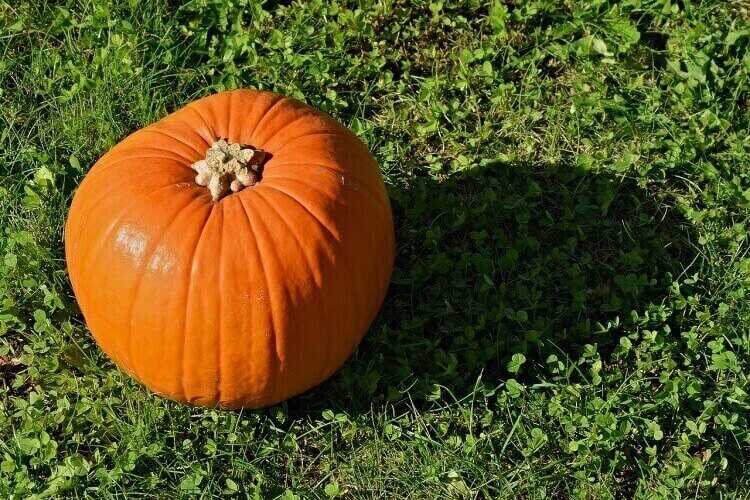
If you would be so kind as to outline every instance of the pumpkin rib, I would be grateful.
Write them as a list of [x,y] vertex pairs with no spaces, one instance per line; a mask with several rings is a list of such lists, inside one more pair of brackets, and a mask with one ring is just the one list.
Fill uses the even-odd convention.
[[[81,210],[85,210],[86,215],[83,219],[83,224],[81,224],[78,230],[78,234],[80,235],[88,225],[91,219],[90,216],[99,205],[110,197],[112,193],[117,191],[118,187],[115,183],[111,183],[112,187],[106,191],[94,201],[87,204],[88,205]],[[161,187],[178,186],[183,182],[171,183],[171,182]],[[94,177],[89,177],[86,179],[94,179]],[[89,180],[89,182],[93,182],[93,180]]]
[[[325,197],[334,204],[345,209],[348,209],[347,204],[339,200],[331,197],[321,189],[315,186],[298,179],[283,177],[275,177],[279,180],[290,181],[305,187]],[[388,211],[377,210],[376,213],[383,217],[387,217]],[[384,205],[373,204],[379,209],[385,209]],[[296,198],[300,197],[300,193],[296,193],[297,197]],[[274,187],[276,186],[268,185],[266,187]],[[288,196],[290,194],[285,192]]]
[[[312,183],[309,183],[302,179],[295,177],[278,175],[274,175],[266,178],[269,180],[276,179],[295,182],[322,194],[325,194],[325,192]],[[386,206],[381,199],[364,187],[360,189],[354,188],[346,188],[345,182],[343,185],[348,192],[360,193],[364,193],[368,199],[380,208],[385,210]],[[361,185],[356,179],[352,178],[352,181]],[[342,205],[339,201],[332,199],[333,202]],[[341,173],[342,178],[348,174]]]
[[348,170],[342,169],[338,169],[329,165],[314,162],[298,161],[287,161],[279,163],[273,163],[271,160],[265,167],[270,170],[270,167],[280,168],[289,166],[312,167],[326,170],[337,175],[346,175],[358,183],[367,186],[368,184],[352,173]]
[[[234,138],[239,142],[243,142],[244,139],[249,139],[245,143],[250,145],[249,137],[245,136],[251,124],[245,123],[248,115],[236,111],[244,109],[243,103],[250,102],[249,107],[255,108],[262,97],[262,93],[256,91],[242,90],[240,89],[229,93],[229,103],[227,112],[230,116],[227,132],[227,134]],[[256,120],[260,120],[259,116]]]
[[[142,129],[141,134],[150,133],[155,133],[169,138],[174,140],[190,149],[195,152],[197,157],[200,158],[202,154],[196,149],[194,145],[190,144],[184,139],[174,135],[172,135],[157,127],[160,122],[158,122],[153,125],[144,129]],[[202,136],[200,140],[203,140]]]
[[[337,205],[342,207],[346,207],[346,204],[336,199],[331,197],[321,189],[300,179],[288,177],[274,176],[273,178],[286,181],[290,181],[299,184],[316,192],[327,198]],[[386,218],[389,216],[390,212],[384,204],[378,202],[378,199],[368,193],[371,201],[378,210],[376,211],[381,217]],[[367,190],[362,190],[350,189],[349,192],[362,192],[367,193]]]
[[[322,241],[326,243],[325,250],[326,257],[332,260],[334,257],[333,247],[340,242],[339,238],[334,231],[330,229],[302,203],[292,195],[279,189],[275,189],[269,184],[256,186],[255,193],[260,193],[265,189],[269,189],[272,191],[276,191],[284,197],[290,199],[293,205],[301,208],[303,213],[305,213],[310,217],[312,217],[315,227],[319,228],[323,236],[331,236],[329,237],[321,237]],[[291,225],[288,226],[294,229]]]
[[268,350],[275,358],[277,365],[271,384],[273,388],[271,392],[275,394],[278,382],[278,373],[282,371],[283,365],[276,340],[276,324],[274,307],[264,261],[260,249],[255,228],[245,202],[245,197],[239,196],[238,198],[242,206],[250,232],[250,238],[254,244],[257,256],[261,269],[260,273],[263,279],[266,293],[268,297],[268,303],[269,313],[272,335],[272,348]]
[[266,199],[262,194],[260,190],[256,190],[255,195],[263,201],[282,223],[292,237],[300,251],[301,255],[303,255],[305,259],[309,275],[314,279],[315,285],[319,288],[321,288],[323,279],[322,275],[314,271],[314,267],[311,263],[310,257],[307,253],[304,246],[301,242],[294,229],[273,204]]
[[[84,262],[88,261],[91,253],[95,247],[100,247],[104,242],[108,241],[113,232],[119,227],[122,221],[130,212],[133,207],[138,203],[150,198],[157,193],[166,188],[174,186],[172,185],[165,185],[152,191],[140,198],[136,197],[127,207],[123,209],[112,224],[103,232],[103,236],[98,240],[98,244],[93,244],[89,247],[89,251],[85,253],[85,257],[80,260]],[[136,372],[132,369],[130,356],[123,360],[125,365],[130,372]],[[98,254],[92,258],[96,259]],[[118,352],[121,352],[118,347]]]
[[[260,124],[268,113],[280,102],[284,101],[286,99],[282,96],[274,96],[274,99],[268,107],[268,108],[263,111],[258,118],[258,120],[255,124],[252,129],[247,136],[252,142],[254,137],[254,136]],[[239,90],[235,93],[242,93],[246,91]]]
[[[200,134],[201,138],[206,142],[207,146],[210,145],[217,136],[215,132],[215,128],[202,114],[199,110],[197,105],[189,105],[184,109],[194,112],[203,123],[203,125],[207,128],[209,135],[213,140],[209,140],[205,138]],[[193,127],[194,131],[196,129]]]
[[192,287],[193,277],[195,266],[195,257],[206,230],[208,223],[214,212],[215,204],[212,204],[210,209],[202,224],[200,233],[193,248],[190,258],[186,262],[190,265],[186,266],[188,270],[187,275],[187,284],[184,301],[185,305],[184,313],[182,316],[183,320],[182,335],[183,340],[181,354],[177,357],[182,361],[179,363],[180,371],[177,377],[179,379],[182,392],[183,399],[187,399],[187,392],[185,380],[185,354],[187,350],[188,328],[188,315],[190,308],[190,295]]
[[[250,102],[249,107],[256,108],[261,93],[253,91],[239,90],[229,92],[228,100],[227,113],[229,116],[229,121],[227,131],[228,135],[238,142],[250,145],[249,137],[246,135],[251,124],[245,122],[251,114],[244,114],[237,111],[244,109],[243,103]],[[257,120],[261,119],[258,116]],[[256,146],[256,144],[250,144]]]
[[188,308],[187,320],[188,328],[191,333],[188,337],[183,361],[187,361],[186,382],[189,403],[204,406],[213,406],[216,402],[216,380],[220,369],[216,361],[218,350],[216,343],[218,326],[221,319],[217,317],[219,296],[218,284],[220,264],[216,258],[217,246],[221,237],[222,209],[214,203],[211,216],[205,225],[202,237],[193,261],[193,284],[190,300],[187,304]]
[[[258,362],[253,362],[253,357],[245,370],[250,370],[250,378],[253,379],[259,376],[263,379],[260,383],[255,382],[253,390],[241,397],[247,398],[252,396],[252,400],[262,399],[272,390],[280,360],[275,355],[275,349],[262,350],[268,346],[268,342],[255,326],[255,319],[261,316],[256,308],[256,302],[248,301],[244,310],[244,315],[241,319],[243,327],[245,326],[242,345],[243,349],[242,356],[258,356]],[[257,301],[257,290],[262,286],[259,282],[258,276],[259,248],[256,243],[254,233],[243,228],[238,231],[239,245],[241,249],[247,249],[247,261],[251,264],[248,268],[239,270],[241,274],[246,277],[240,285],[241,289],[247,290],[250,298],[254,292]],[[249,226],[248,215],[239,197],[230,197],[227,203],[231,203],[235,214],[231,219],[238,225]],[[248,404],[247,400],[241,404]],[[245,379],[244,384],[249,380]]]
[[350,175],[352,174],[347,170],[343,168],[341,169],[328,165],[320,163],[304,161],[300,160],[292,161],[288,161],[276,160],[276,163],[272,160],[266,165],[266,169],[270,169],[271,167],[280,168],[287,166],[316,167],[330,171],[336,174],[342,174],[346,173]]
[[291,166],[316,167],[339,174],[346,174],[357,180],[359,182],[365,184],[358,177],[353,175],[346,168],[339,169],[333,166],[322,163],[312,162],[299,160],[293,161],[284,161],[278,160],[278,163],[269,162],[268,167],[273,166],[278,167]]
[[[164,148],[149,147],[147,148],[135,148],[118,150],[115,155],[111,153],[104,156],[90,169],[90,174],[102,172],[116,165],[133,160],[148,159],[162,160],[175,162],[179,168],[191,168],[188,166],[192,163],[188,158],[181,154]],[[157,155],[141,156],[129,156],[128,153],[135,151],[141,151],[144,149],[151,149],[155,151],[160,151],[174,154],[177,158],[166,156]],[[115,159],[110,159],[113,155]],[[144,169],[149,167],[143,167]]]
[[[352,174],[350,171],[342,169],[340,170],[329,165],[314,162],[294,161],[289,161],[278,163],[274,163],[271,160],[265,167],[264,173],[268,169],[268,173],[272,173],[273,168],[278,169],[288,166],[311,167],[329,171],[336,175],[345,175],[358,184],[365,187],[368,192],[369,190],[370,182],[365,182],[356,175]],[[374,193],[370,193],[375,199],[380,199],[381,197]]]
[[[311,210],[296,197],[274,186],[265,186],[268,188],[279,192],[291,199],[309,213],[312,217],[321,227],[325,228],[337,243],[341,243],[341,239],[335,236],[334,232],[327,227]],[[357,276],[356,273],[352,273],[350,264],[348,261],[347,256],[342,255],[339,262],[341,262],[346,274],[353,276]],[[359,287],[355,286],[352,292],[353,304],[360,302],[360,295],[357,291]],[[343,309],[350,311],[349,307]],[[331,357],[329,352],[329,358]]]
[[[195,201],[201,199],[202,195],[198,194],[189,199],[186,204],[177,211],[171,220],[152,243],[152,247],[144,254],[144,258],[136,269],[138,271],[142,268],[148,265],[155,252],[164,238],[183,212],[194,204]],[[135,285],[132,293],[133,297],[128,316],[130,318],[128,338],[128,358],[132,360],[133,346],[133,312],[138,301],[138,297],[140,292],[144,277],[146,273],[142,272],[137,272]]]
[[[271,269],[283,269],[283,265],[281,265],[277,253],[270,242],[273,238],[270,229],[262,217],[255,217],[258,226],[253,225],[253,233],[256,237],[255,241],[259,252],[259,257],[262,271],[268,292],[268,306],[271,313],[271,335],[276,357],[279,363],[278,374],[284,373],[288,367],[288,356],[283,346],[283,338],[279,333],[279,326],[278,303],[289,304],[291,300],[291,295],[284,281],[280,280],[278,284],[279,296],[276,302],[270,282],[268,260],[272,261]],[[273,395],[281,388],[285,392],[285,378],[277,376],[274,386]],[[261,213],[257,208],[254,197],[248,196],[242,203],[248,202],[256,209],[256,213]],[[262,242],[268,242],[270,247],[261,250]]]
[[[274,213],[281,222],[296,243],[301,255],[306,263],[308,273],[313,279],[317,288],[321,289],[323,285],[323,278],[322,274],[315,273],[314,268],[317,267],[312,264],[312,260],[308,254],[304,246],[299,239],[294,229],[277,209],[273,203],[267,199],[261,192],[261,190],[255,190],[255,195],[268,207],[270,212]],[[318,357],[323,358],[321,349],[318,349]]]
[[290,181],[294,183],[312,191],[320,195],[334,204],[340,207],[344,207],[345,203],[337,197],[330,195],[313,183],[308,183],[303,180],[291,177],[285,176],[273,176],[267,180],[276,179],[283,182]]
[[[93,209],[100,202],[110,197],[112,193],[120,189],[119,183],[110,180],[105,178],[101,179],[98,178],[98,174],[104,175],[104,171],[98,168],[95,172],[92,168],[91,174],[86,179],[89,184],[103,182],[108,185],[108,189],[98,198],[96,202],[90,204],[89,209]],[[183,179],[178,182],[170,182],[164,185],[169,187],[169,185],[176,186],[187,181],[189,179]],[[177,161],[169,158],[163,158],[168,161]],[[171,165],[178,168],[182,168],[183,166]],[[159,165],[160,169],[168,165]],[[124,158],[122,161],[130,160],[130,158]],[[119,159],[116,163],[120,163]]]
[[272,142],[279,134],[290,126],[300,121],[300,120],[309,118],[314,115],[304,113],[283,125],[282,127],[277,130],[268,138],[264,142],[267,144]]
[[[135,199],[123,209],[119,216],[115,220],[104,233],[104,237],[100,239],[102,242],[107,240],[112,232],[120,223],[125,217],[133,206],[137,203],[142,200],[135,196]],[[173,184],[168,184],[159,187],[150,192],[146,194],[142,197],[143,200],[147,199],[164,189],[176,186]]]
[[[222,305],[224,293],[217,293],[217,305],[219,317],[219,323],[216,335],[217,339],[217,354],[216,385],[214,401],[222,401],[221,391],[222,385],[223,360],[222,349],[222,330],[224,323],[223,310]],[[220,236],[218,242],[217,262],[219,266],[218,275],[218,290],[223,290],[224,275],[223,268],[224,270],[222,254],[224,246],[224,235],[225,237],[224,224],[225,219],[224,208],[225,204],[220,204],[219,211],[221,215],[221,224],[219,230]]]
[[332,230],[316,215],[304,204],[296,197],[278,188],[278,186],[265,185],[264,187],[267,189],[271,189],[279,192],[285,195],[290,198],[302,207],[305,211],[309,213],[312,218],[322,227],[326,230],[337,243],[340,243],[341,238],[335,234],[337,233]]
[[[220,124],[219,115],[220,117],[223,113],[222,109],[218,114],[216,108],[221,107],[226,98],[225,96],[218,98],[209,96],[204,100],[202,102],[202,111],[204,111],[208,117],[207,121],[211,124],[211,131],[216,137],[225,135],[219,130]],[[191,128],[193,128],[191,124]]]
[[317,132],[313,132],[298,136],[292,139],[286,143],[273,154],[277,155],[280,154],[282,151],[300,139],[313,137],[318,135],[323,136],[341,137],[350,141],[352,137],[340,131],[319,131]]
[[[329,128],[328,124],[323,124],[316,127],[310,127],[309,129],[298,133],[300,134],[293,137],[291,132],[287,133],[277,142],[281,141],[283,145],[282,148],[287,144],[285,143],[299,139],[301,139],[319,134],[326,134],[335,133]],[[265,140],[260,142],[265,145],[272,144],[271,140]],[[314,118],[312,114],[305,117],[309,119]],[[275,147],[270,149],[278,151]],[[304,126],[300,124],[300,128]]]
[[[174,153],[180,158],[171,158],[167,156],[128,156],[117,158],[111,161],[102,163],[100,162],[96,164],[97,171],[102,171],[111,167],[127,161],[147,159],[162,159],[177,162],[179,167],[185,167],[189,168],[189,164],[187,159],[181,155]],[[121,155],[128,152],[126,149],[117,153]],[[161,151],[170,152],[172,151],[164,149]],[[93,168],[90,172],[94,172]]]
[[281,97],[277,100],[263,113],[258,121],[249,135],[249,137],[254,137],[256,132],[271,113],[274,111],[276,107],[282,103],[291,101],[285,97]]
[[[232,133],[233,113],[230,111],[235,108],[234,104],[235,98],[236,93],[233,92],[228,95],[227,99],[228,101],[226,113],[227,117],[226,122],[226,126],[225,130],[226,132],[227,138],[232,138]],[[235,140],[230,142],[236,142]]]

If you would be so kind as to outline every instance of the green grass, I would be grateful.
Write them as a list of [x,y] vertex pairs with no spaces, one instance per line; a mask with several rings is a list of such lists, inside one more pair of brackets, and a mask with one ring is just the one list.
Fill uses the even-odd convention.
[[[123,0],[0,1],[0,498],[159,496],[165,498],[230,495],[241,498],[469,498],[750,497],[750,459],[750,256],[747,236],[750,211],[750,6],[741,0],[548,0],[466,1],[294,2]],[[269,410],[236,412],[190,408],[157,398],[119,372],[94,344],[74,301],[65,270],[61,232],[72,193],[94,161],[126,135],[200,96],[234,87],[255,87],[293,95],[332,114],[362,137],[380,162],[393,203],[398,243],[397,265],[385,305],[361,346],[341,371],[319,388]]]

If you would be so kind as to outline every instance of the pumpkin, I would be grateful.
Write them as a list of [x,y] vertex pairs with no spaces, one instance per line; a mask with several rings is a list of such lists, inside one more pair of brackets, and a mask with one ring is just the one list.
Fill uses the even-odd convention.
[[205,97],[128,136],[98,160],[85,177],[74,195],[65,228],[65,250],[70,280],[85,321],[100,347],[117,365],[153,391],[175,400],[205,406],[256,408],[271,405],[312,388],[334,373],[357,347],[384,300],[394,261],[394,231],[390,206],[378,165],[366,147],[354,134],[328,116],[293,99],[262,91],[238,90]]

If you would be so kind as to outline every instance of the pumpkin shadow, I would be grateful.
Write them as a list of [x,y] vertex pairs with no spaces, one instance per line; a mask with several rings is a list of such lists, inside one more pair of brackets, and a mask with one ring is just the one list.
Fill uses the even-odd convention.
[[[688,271],[696,257],[690,225],[666,202],[631,179],[579,169],[568,165],[535,165],[495,162],[436,181],[428,177],[415,178],[407,188],[390,188],[397,234],[397,259],[389,293],[379,315],[361,345],[345,366],[324,385],[286,403],[290,414],[306,415],[333,408],[351,414],[370,411],[373,405],[427,404],[449,392],[457,399],[472,392],[480,375],[485,386],[499,385],[510,376],[538,380],[534,369],[550,355],[577,358],[586,344],[597,344],[600,354],[612,350],[620,340],[619,323],[666,296],[673,277]],[[506,368],[513,353],[523,353],[528,362],[521,374],[513,375]]]

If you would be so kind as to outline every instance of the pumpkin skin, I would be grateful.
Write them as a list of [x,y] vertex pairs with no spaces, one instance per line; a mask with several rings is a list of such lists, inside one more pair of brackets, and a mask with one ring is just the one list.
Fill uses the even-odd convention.
[[[208,406],[257,408],[274,404],[317,385],[336,371],[353,352],[383,303],[393,266],[395,241],[391,210],[379,167],[365,145],[352,133],[328,116],[292,99],[262,91],[238,90],[202,98],[124,139],[96,162],[75,193],[65,227],[65,251],[71,284],[86,322],[98,344],[117,365],[156,393],[186,403]],[[207,188],[197,185],[190,165],[203,158],[210,145],[219,138],[259,148],[270,154],[259,183],[213,202]]]

